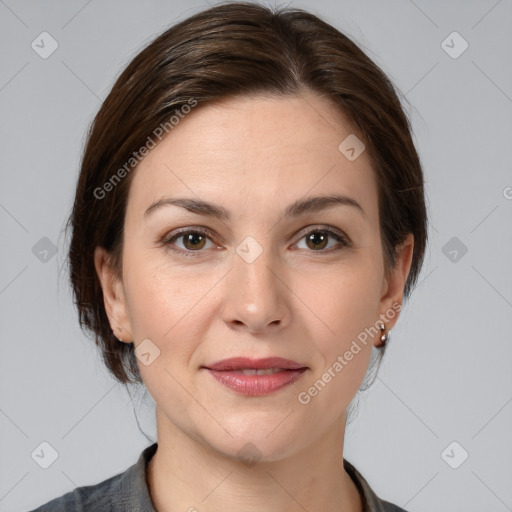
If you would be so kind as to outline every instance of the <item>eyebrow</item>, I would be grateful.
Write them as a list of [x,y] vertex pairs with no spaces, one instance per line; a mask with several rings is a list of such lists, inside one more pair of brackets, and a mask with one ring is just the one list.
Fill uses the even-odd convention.
[[[354,199],[347,196],[336,194],[333,195],[312,197],[297,201],[288,206],[284,213],[283,218],[292,218],[297,217],[306,213],[320,211],[338,205],[342,205],[354,207],[367,221],[368,217],[362,206]],[[213,217],[223,221],[229,221],[231,217],[230,212],[223,207],[209,202],[198,199],[184,198],[163,198],[151,204],[145,211],[144,216],[146,217],[163,206],[172,205],[178,206],[194,213]]]

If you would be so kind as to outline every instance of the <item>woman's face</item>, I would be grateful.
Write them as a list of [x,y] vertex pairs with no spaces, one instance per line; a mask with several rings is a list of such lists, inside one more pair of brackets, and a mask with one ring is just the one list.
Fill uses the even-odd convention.
[[[400,301],[412,254],[410,243],[391,278],[385,280],[379,226],[377,187],[368,152],[340,151],[339,146],[355,130],[326,100],[308,93],[300,97],[231,99],[192,110],[138,166],[131,184],[125,219],[122,280],[109,289],[108,268],[102,264],[104,253],[98,248],[95,261],[104,286],[106,307],[113,328],[123,327],[123,339],[135,342],[143,381],[156,403],[160,429],[166,424],[225,454],[235,455],[249,442],[267,461],[284,457],[323,437],[328,429],[344,428],[346,408],[358,390],[367,369],[372,345],[379,339],[375,329],[364,344],[358,335],[371,327]],[[215,362],[236,357],[255,359],[278,357],[295,362],[302,371],[281,370],[273,376],[243,375],[235,371],[216,373],[209,369]],[[353,204],[310,200],[334,195],[348,197]],[[384,323],[390,330],[399,315],[394,309],[393,320]],[[181,206],[164,201],[187,200]]]

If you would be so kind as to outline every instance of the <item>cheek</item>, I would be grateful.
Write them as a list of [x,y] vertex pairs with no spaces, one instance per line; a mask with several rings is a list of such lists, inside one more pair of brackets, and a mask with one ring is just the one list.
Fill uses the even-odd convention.
[[[145,386],[158,404],[166,404],[173,410],[173,414],[185,421],[188,416],[186,405],[190,399],[182,384],[189,380],[190,359],[204,337],[207,301],[201,300],[211,284],[200,279],[190,280],[190,273],[181,272],[176,267],[171,268],[157,256],[152,262],[150,255],[143,257],[128,256],[125,261],[126,265],[125,287],[127,291],[128,312],[136,345],[147,339],[156,345],[158,355],[146,366],[140,358],[138,365]],[[190,389],[188,382],[185,388]]]
[[196,275],[191,280],[191,272],[185,272],[178,266],[169,264],[162,249],[152,252],[142,251],[138,253],[127,254],[125,261],[125,285],[127,292],[127,304],[134,335],[137,340],[147,337],[167,343],[174,337],[174,333],[180,331],[184,324],[195,325],[189,320],[196,315],[195,309],[210,286],[211,277]]
[[[297,400],[303,409],[305,415],[310,418],[313,424],[321,416],[323,426],[317,426],[320,430],[339,420],[341,414],[346,410],[356,394],[363,380],[370,359],[371,349],[363,346],[357,354],[353,354],[350,361],[342,359],[343,363],[337,360],[338,355],[332,360],[304,386],[298,392]],[[343,352],[339,356],[343,357]]]
[[316,341],[317,347],[326,359],[325,363],[331,364],[336,356],[348,349],[352,340],[367,328],[374,325],[378,317],[378,309],[380,298],[381,279],[380,268],[376,261],[361,257],[355,264],[353,258],[345,265],[333,266],[320,272],[315,272],[314,279],[308,274],[297,280],[293,287],[294,292],[301,298],[305,306],[304,310],[311,319],[309,324],[312,328],[315,324],[318,330],[316,334],[312,332],[312,339]]
[[[308,377],[297,390],[297,401],[305,407],[304,412],[313,422],[321,415],[326,425],[336,421],[352,400],[360,387],[368,367],[373,343],[371,337],[365,333],[365,329],[374,325],[376,319],[373,314],[374,304],[371,287],[366,288],[366,294],[359,288],[361,281],[352,294],[347,287],[342,291],[336,287],[331,288],[327,294],[316,297],[310,307],[316,310],[328,329],[316,322],[320,327],[322,335],[311,336],[318,354],[318,363]],[[327,295],[331,300],[327,300]]]
[[[320,356],[319,363],[310,377],[301,387],[300,392],[306,393],[302,402],[310,401],[308,412],[314,416],[322,410],[334,420],[341,410],[345,409],[353,398],[362,382],[370,360],[373,334],[369,335],[365,330],[374,326],[378,316],[379,295],[382,278],[378,261],[361,256],[355,264],[352,258],[351,263],[330,269],[325,274],[317,272],[313,281],[310,276],[305,276],[302,282],[297,281],[297,296],[308,298],[303,302],[307,305],[306,313],[310,318],[311,337]],[[316,324],[317,332],[312,329]]]
[[203,340],[208,329],[212,310],[211,295],[207,292],[218,282],[218,276],[202,271],[197,267],[186,270],[178,265],[170,263],[162,251],[146,252],[142,251],[138,254],[134,251],[125,257],[125,285],[128,309],[133,335],[137,345],[147,338],[159,349],[159,356],[147,367],[139,361],[140,372],[148,389],[154,388],[155,394],[161,394],[167,391],[174,396],[180,396],[180,390],[170,376],[171,374],[180,382],[186,382],[191,366],[191,359]]

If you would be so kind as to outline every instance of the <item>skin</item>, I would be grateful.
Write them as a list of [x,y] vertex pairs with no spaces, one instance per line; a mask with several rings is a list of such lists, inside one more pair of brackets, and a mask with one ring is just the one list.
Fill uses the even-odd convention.
[[[403,299],[403,289],[411,265],[413,234],[403,243],[395,270],[385,279],[379,225],[377,184],[368,152],[350,162],[337,148],[347,136],[358,131],[327,100],[307,91],[299,96],[277,97],[253,96],[226,100],[192,110],[138,166],[130,188],[124,227],[123,274],[119,277],[110,269],[104,248],[96,248],[95,264],[103,289],[106,309],[112,328],[124,342],[139,344],[148,337],[161,353],[150,365],[139,364],[144,384],[156,402],[158,449],[148,466],[147,481],[157,511],[194,510],[222,511],[231,508],[241,511],[363,511],[358,491],[342,464],[346,409],[359,388],[368,366],[372,344],[379,343],[377,334],[306,406],[298,403],[297,394],[306,390],[349,348],[356,336]],[[256,358],[279,356],[299,362],[309,369],[292,385],[266,396],[246,397],[221,385],[201,366],[236,355]],[[351,196],[363,207],[366,217],[352,206],[338,205],[290,219],[282,218],[285,208],[296,200],[335,193]],[[150,204],[166,196],[208,200],[229,210],[232,218],[226,222],[170,204],[143,215]],[[188,242],[182,237],[173,241],[176,252],[163,242],[178,228],[201,226],[209,230],[206,240]],[[349,237],[351,245],[345,248],[331,234],[326,244],[308,242],[308,232],[328,226]],[[262,247],[262,253],[250,264],[234,251],[248,235]],[[238,452],[250,441],[261,457],[255,465],[246,465]],[[392,330],[398,313],[385,326]],[[197,256],[186,257],[179,249]]]

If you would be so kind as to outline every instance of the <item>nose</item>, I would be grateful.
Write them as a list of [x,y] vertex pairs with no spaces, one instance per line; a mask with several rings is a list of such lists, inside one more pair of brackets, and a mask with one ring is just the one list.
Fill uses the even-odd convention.
[[292,293],[286,284],[286,277],[283,269],[270,249],[264,247],[260,255],[253,261],[244,258],[237,253],[233,255],[232,269],[226,276],[225,283],[224,302],[222,310],[223,319],[230,328],[237,330],[244,330],[252,334],[256,333],[273,334],[287,326],[290,322],[290,302]]

